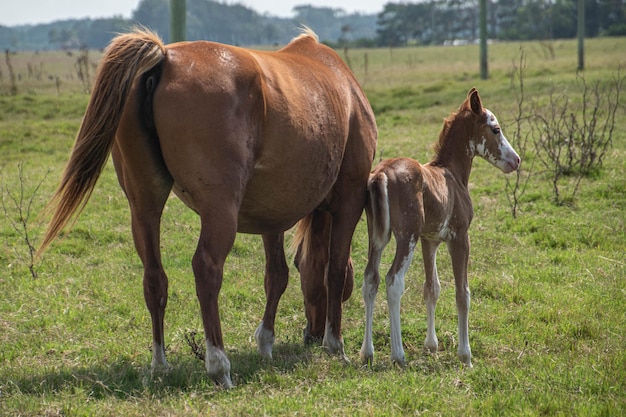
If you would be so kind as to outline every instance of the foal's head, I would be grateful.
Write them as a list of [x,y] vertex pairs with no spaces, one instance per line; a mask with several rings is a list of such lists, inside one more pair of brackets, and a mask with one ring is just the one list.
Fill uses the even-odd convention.
[[519,156],[509,143],[502,131],[495,115],[487,109],[483,108],[481,100],[477,90],[472,88],[469,93],[459,112],[466,110],[470,110],[473,114],[475,120],[473,133],[469,140],[469,151],[471,156],[479,155],[492,164],[500,169],[506,174],[518,169],[521,161]]

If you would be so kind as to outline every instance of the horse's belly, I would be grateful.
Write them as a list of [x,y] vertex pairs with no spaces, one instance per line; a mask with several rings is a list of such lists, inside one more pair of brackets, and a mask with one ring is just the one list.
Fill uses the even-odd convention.
[[328,195],[337,177],[340,163],[330,163],[322,167],[309,167],[305,161],[298,165],[298,171],[271,170],[265,171],[263,167],[255,167],[255,173],[248,184],[238,217],[238,231],[246,233],[278,233],[286,230],[321,204]]

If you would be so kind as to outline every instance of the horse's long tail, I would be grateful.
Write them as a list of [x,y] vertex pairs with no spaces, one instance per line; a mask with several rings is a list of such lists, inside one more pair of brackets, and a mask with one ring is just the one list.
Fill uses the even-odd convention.
[[287,251],[295,256],[294,261],[297,269],[299,269],[299,264],[308,258],[311,249],[312,241],[311,243],[312,234],[313,214],[311,213],[303,218],[296,224],[293,236]]
[[368,194],[366,206],[366,211],[368,223],[369,245],[378,248],[384,248],[389,241],[391,236],[389,203],[388,190],[388,179],[386,173],[379,173],[370,175],[368,182]]
[[98,67],[94,88],[68,163],[63,174],[60,184],[46,210],[53,211],[53,215],[37,254],[42,253],[74,216],[74,221],[87,202],[106,163],[112,148],[117,128],[128,96],[134,81],[139,77],[162,62],[165,56],[165,46],[158,36],[150,31],[137,29],[131,33],[118,36],[111,41]]

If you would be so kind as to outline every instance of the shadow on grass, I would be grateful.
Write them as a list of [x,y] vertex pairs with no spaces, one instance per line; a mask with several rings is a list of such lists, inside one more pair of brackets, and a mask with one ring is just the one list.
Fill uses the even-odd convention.
[[[77,367],[65,366],[33,373],[27,369],[3,369],[0,373],[1,386],[4,395],[18,394],[39,396],[64,392],[77,393],[83,391],[87,397],[97,399],[112,397],[124,399],[151,396],[163,397],[183,392],[203,391],[208,394],[221,392],[221,388],[217,387],[207,376],[203,362],[190,353],[170,353],[168,357],[170,365],[169,371],[152,371],[149,363],[143,364],[127,357],[121,357],[103,364],[90,367]],[[268,373],[292,373],[297,367],[311,363],[316,348],[293,343],[275,345],[273,359],[262,358],[255,350],[227,352],[231,363],[231,376],[236,386],[244,386],[260,379]]]

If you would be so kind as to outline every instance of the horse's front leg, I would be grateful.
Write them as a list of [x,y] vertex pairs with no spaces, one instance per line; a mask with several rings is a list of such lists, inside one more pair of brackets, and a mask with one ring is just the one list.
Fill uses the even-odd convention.
[[422,248],[425,276],[425,280],[423,290],[423,295],[427,312],[427,333],[424,344],[425,349],[432,354],[438,352],[438,340],[436,335],[435,322],[435,313],[436,307],[440,293],[440,283],[437,271],[436,262],[436,257],[437,249],[440,243],[422,239]]
[[326,272],[327,294],[327,310],[324,336],[322,344],[330,353],[337,354],[347,361],[344,349],[344,345],[341,331],[342,303],[348,299],[353,287],[353,270],[350,259],[351,242],[354,231],[361,214],[364,201],[352,207],[345,207],[332,214],[332,225],[330,231],[330,240],[328,263]]
[[287,286],[289,270],[287,264],[284,251],[284,233],[273,235],[263,235],[263,240],[266,260],[265,275],[265,281],[266,305],[263,319],[255,332],[255,337],[259,353],[263,356],[271,358],[275,335],[274,327],[277,308],[279,301]]
[[468,328],[468,320],[470,304],[470,293],[467,274],[470,248],[469,236],[465,234],[458,237],[454,240],[448,243],[448,249],[451,256],[456,290],[456,300],[458,316],[458,359],[469,367],[472,367],[471,358],[471,351],[469,343]]
[[303,332],[304,344],[316,343],[322,340],[324,332],[326,318],[327,296],[325,277],[325,272],[328,261],[328,249],[331,217],[325,212],[315,210],[307,216],[311,217],[306,220],[311,222],[309,231],[305,237],[309,241],[300,243],[295,256],[294,262],[300,274],[301,288],[304,300],[305,314],[307,322]]
[[201,218],[201,230],[197,248],[192,260],[192,264],[196,283],[196,291],[200,306],[206,341],[205,367],[210,378],[225,388],[229,388],[233,386],[230,374],[230,362],[224,351],[224,347],[218,305],[218,297],[223,278],[223,271],[225,260],[234,242],[236,234],[236,216],[229,215],[229,213],[237,213],[237,210],[225,208],[219,211],[205,211],[199,210]]

